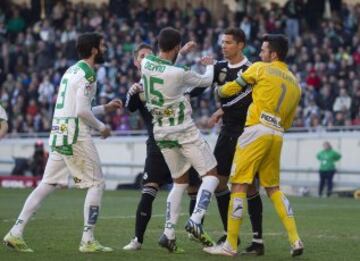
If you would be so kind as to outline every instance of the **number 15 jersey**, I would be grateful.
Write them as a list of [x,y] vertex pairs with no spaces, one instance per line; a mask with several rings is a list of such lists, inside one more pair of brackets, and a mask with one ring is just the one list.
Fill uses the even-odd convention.
[[191,117],[192,110],[190,103],[184,96],[184,91],[190,87],[205,87],[210,86],[213,80],[213,66],[207,66],[205,74],[201,75],[189,70],[187,67],[174,65],[169,61],[153,55],[149,55],[143,59],[141,68],[142,76],[142,83],[144,87],[146,106],[153,116],[154,130],[155,138],[158,137],[157,133],[173,133],[185,130],[195,125]]

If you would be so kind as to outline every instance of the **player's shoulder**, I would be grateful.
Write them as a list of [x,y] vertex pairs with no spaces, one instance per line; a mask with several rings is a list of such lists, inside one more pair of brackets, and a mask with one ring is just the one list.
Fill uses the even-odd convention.
[[260,61],[256,62],[255,62],[250,65],[247,71],[256,71],[258,72],[267,68],[271,66],[271,64],[269,63],[264,62]]
[[69,68],[69,70],[73,70],[74,75],[76,78],[79,77],[83,77],[85,78],[87,82],[92,83],[96,81],[96,75],[94,69],[91,68],[88,64],[83,61],[80,61],[76,63],[76,64]]
[[228,66],[228,61],[226,60],[220,60],[216,62],[214,66],[216,67],[214,68],[218,68],[220,69],[229,67]]

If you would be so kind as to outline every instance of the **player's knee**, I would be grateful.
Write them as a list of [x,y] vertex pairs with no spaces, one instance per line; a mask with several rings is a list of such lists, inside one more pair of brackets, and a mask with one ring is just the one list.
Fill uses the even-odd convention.
[[279,191],[279,187],[277,186],[275,187],[269,187],[265,188],[266,192],[269,198],[270,197],[276,192]]
[[257,188],[255,187],[257,186],[251,185],[249,187],[248,185],[247,196],[249,198],[251,198],[257,195],[258,193],[259,195],[259,192]]
[[158,190],[158,187],[150,185],[145,185],[142,190],[142,194],[150,195],[151,196],[154,198],[156,198]]
[[195,194],[196,195],[198,191],[198,187],[196,186],[190,186],[187,188],[187,192],[189,196],[193,194]]

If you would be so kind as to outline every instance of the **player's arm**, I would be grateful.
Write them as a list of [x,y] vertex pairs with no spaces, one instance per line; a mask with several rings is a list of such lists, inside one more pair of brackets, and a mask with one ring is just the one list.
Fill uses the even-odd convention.
[[230,97],[239,93],[242,91],[255,85],[258,80],[259,76],[259,72],[263,66],[263,63],[259,62],[252,64],[244,73],[235,80],[230,82],[228,82],[222,86],[218,88],[218,95],[221,97]]
[[214,127],[215,124],[219,122],[219,121],[222,117],[224,113],[225,112],[221,109],[223,108],[220,108],[212,114],[208,121],[208,127],[210,128]]
[[206,70],[204,74],[199,74],[193,71],[189,70],[185,70],[183,77],[182,76],[183,82],[183,86],[185,86],[200,87],[205,88],[211,85],[213,81],[214,77],[214,59],[211,57],[204,57],[200,60],[202,64],[206,65]]
[[100,132],[106,128],[105,124],[96,118],[92,110],[91,109],[91,99],[87,93],[85,84],[82,84],[78,89],[76,95],[76,113],[77,117],[81,118],[87,125],[96,130],[100,131]]
[[0,139],[1,139],[7,134],[8,128],[8,124],[6,120],[2,119],[0,119]]
[[122,101],[119,99],[113,99],[108,103],[104,105],[95,106],[91,109],[93,113],[95,116],[104,115],[107,113],[110,113],[114,111],[119,108],[122,108]]
[[139,92],[143,92],[143,89],[140,83],[134,83],[130,88],[128,92],[127,93],[126,99],[125,106],[130,112],[135,112],[142,104],[139,94],[141,93]]

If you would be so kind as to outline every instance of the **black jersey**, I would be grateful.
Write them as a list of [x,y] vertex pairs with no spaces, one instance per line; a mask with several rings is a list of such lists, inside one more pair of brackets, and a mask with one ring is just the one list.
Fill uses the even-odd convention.
[[152,122],[153,118],[151,114],[145,106],[144,102],[140,99],[140,97],[139,93],[132,95],[131,96],[128,92],[126,101],[125,106],[130,112],[134,112],[138,109],[144,121],[148,134],[149,138],[149,142],[153,142],[155,143],[153,131],[153,124]]
[[[220,98],[221,106],[224,112],[222,119],[223,123],[221,130],[224,134],[237,136],[241,134],[243,130],[245,124],[247,112],[249,106],[252,102],[251,90],[249,87],[247,90],[231,97],[225,98]],[[223,85],[227,82],[235,80],[238,76],[248,68],[251,64],[246,57],[239,63],[234,65],[230,65],[227,61],[218,61],[214,66],[214,78],[213,83],[219,86]],[[204,88],[195,88],[190,91],[190,94],[192,97],[201,94],[204,90]]]

